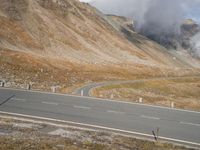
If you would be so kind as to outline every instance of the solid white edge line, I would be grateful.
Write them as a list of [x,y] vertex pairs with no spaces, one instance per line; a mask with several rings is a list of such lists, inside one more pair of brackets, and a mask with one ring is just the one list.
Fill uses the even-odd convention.
[[191,123],[187,122],[179,122],[180,124],[187,125],[197,126],[200,127],[200,124]]
[[[38,119],[40,119],[50,121],[54,121],[58,122],[71,124],[83,126],[95,128],[108,130],[113,131],[125,133],[130,134],[142,136],[149,137],[153,138],[153,135],[142,133],[130,131],[124,130],[113,128],[111,128],[103,126],[94,125],[81,123],[69,121],[55,119],[43,117],[34,116],[21,114],[15,113],[6,112],[0,111],[1,114],[18,116],[31,118]],[[159,138],[163,140],[171,141],[173,142],[177,142],[185,144],[189,144],[193,145],[200,146],[200,143],[198,143],[187,141],[181,140],[170,138],[160,136]]]
[[21,91],[25,92],[34,93],[46,94],[55,95],[65,96],[72,97],[85,98],[95,100],[100,100],[108,102],[112,102],[126,104],[137,105],[150,107],[159,108],[170,110],[179,111],[185,112],[194,113],[200,114],[200,112],[197,111],[187,110],[175,108],[166,107],[162,106],[151,105],[149,104],[145,104],[130,102],[126,102],[114,100],[106,99],[91,97],[81,96],[66,94],[55,93],[47,92],[38,91],[30,90],[32,91],[20,89],[8,88],[3,87],[5,88],[0,87],[0,89],[7,90]]

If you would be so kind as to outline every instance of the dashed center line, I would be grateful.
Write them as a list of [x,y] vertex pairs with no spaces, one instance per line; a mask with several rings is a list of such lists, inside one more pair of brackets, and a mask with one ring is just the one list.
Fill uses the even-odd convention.
[[24,102],[27,101],[25,99],[15,98],[11,98],[11,100]]
[[90,110],[92,108],[84,106],[79,106],[75,105],[72,107],[80,109]]
[[146,119],[159,120],[160,120],[160,118],[149,116],[142,115],[141,117]]
[[51,102],[47,102],[43,101],[42,103],[44,104],[53,105],[57,106],[59,104],[57,103]]
[[112,110],[108,110],[107,112],[109,113],[120,114],[125,114],[125,112],[116,111]]
[[178,123],[186,125],[199,126],[200,128],[200,124],[191,123],[187,122],[180,122]]

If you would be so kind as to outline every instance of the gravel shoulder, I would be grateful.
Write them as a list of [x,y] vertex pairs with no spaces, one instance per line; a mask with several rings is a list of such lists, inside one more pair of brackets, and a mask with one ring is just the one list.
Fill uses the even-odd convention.
[[37,150],[41,149],[46,150],[92,150],[119,150],[117,149],[124,150],[147,150],[151,149],[156,150],[192,150],[192,148],[188,148],[180,146],[162,142],[157,142],[138,139],[135,138],[107,132],[86,129],[69,126],[65,126],[55,125],[34,121],[12,118],[4,116],[0,116],[0,150],[10,150],[14,149],[21,150],[29,149],[33,150]]

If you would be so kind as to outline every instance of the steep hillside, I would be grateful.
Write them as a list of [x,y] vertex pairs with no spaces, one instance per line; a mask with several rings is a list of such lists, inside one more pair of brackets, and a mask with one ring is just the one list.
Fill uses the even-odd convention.
[[[149,46],[156,50],[147,53],[141,50],[141,46],[146,45],[137,41],[138,36],[130,35],[138,42],[135,46],[127,40],[118,32],[102,17],[96,12],[98,11],[87,4],[81,3],[75,0],[14,0],[10,1],[4,0],[0,0],[0,21],[1,25],[0,32],[0,36],[1,42],[0,47],[3,48],[20,51],[35,53],[44,56],[62,59],[68,59],[69,61],[83,63],[116,63],[131,62],[141,64],[156,65],[160,64],[169,65],[175,65],[179,64],[168,57],[170,56],[165,56],[163,49],[151,42]],[[162,61],[160,58],[160,54],[162,54]]]
[[0,20],[1,25],[0,34],[1,43],[0,47],[20,51],[36,53],[42,55],[46,55],[50,57],[54,57],[67,59],[71,61],[78,62],[96,63],[108,61],[109,62],[119,62],[138,59],[145,60],[145,56],[135,47],[118,34],[107,22],[96,14],[94,9],[87,5],[74,0],[12,0],[14,1],[0,0],[0,7],[1,11]]
[[[0,80],[6,80],[7,85],[19,85],[26,84],[31,82],[35,87],[45,89],[53,85],[58,85],[63,88],[84,83],[93,81],[112,80],[141,78],[144,77],[186,75],[199,73],[192,67],[193,65],[171,55],[166,49],[133,31],[130,25],[131,21],[126,19],[119,23],[119,20],[112,20],[94,8],[87,4],[81,3],[77,0],[0,0]],[[120,26],[124,21],[127,22],[125,27]]]

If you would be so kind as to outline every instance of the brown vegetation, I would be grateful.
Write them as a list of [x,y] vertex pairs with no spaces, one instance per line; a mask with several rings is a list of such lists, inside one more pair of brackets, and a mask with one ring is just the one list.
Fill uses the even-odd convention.
[[167,79],[158,79],[146,81],[142,81],[134,83],[117,85],[112,85],[99,88],[95,89],[93,92],[94,95],[99,97],[100,96],[106,98],[110,98],[110,95],[113,94],[115,99],[125,101],[138,102],[139,98],[143,98],[143,102],[149,104],[154,104],[159,105],[166,106],[170,107],[172,101],[173,102],[175,103],[175,107],[179,108],[196,110],[200,111],[200,77],[185,77],[187,78]]

